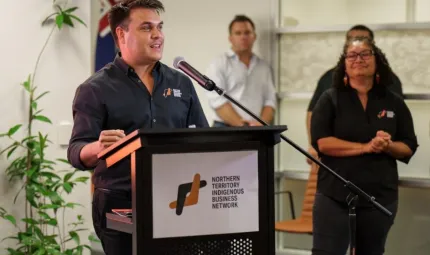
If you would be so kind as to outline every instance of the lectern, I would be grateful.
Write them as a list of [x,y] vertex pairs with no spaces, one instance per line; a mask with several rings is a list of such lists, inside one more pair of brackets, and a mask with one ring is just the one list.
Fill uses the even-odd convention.
[[99,158],[105,161],[108,168],[123,160],[130,160],[132,202],[131,215],[125,216],[107,212],[107,227],[132,234],[134,255],[195,255],[199,254],[212,255],[232,254],[249,255],[275,255],[274,210],[274,145],[280,142],[280,134],[287,129],[285,125],[264,127],[217,128],[205,128],[137,130],[99,154]]

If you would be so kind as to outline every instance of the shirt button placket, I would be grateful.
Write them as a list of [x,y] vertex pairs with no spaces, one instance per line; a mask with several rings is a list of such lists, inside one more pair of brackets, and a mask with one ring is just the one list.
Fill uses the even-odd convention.
[[155,112],[155,107],[153,97],[154,96],[150,96],[151,113],[152,121],[151,126],[154,127],[155,127],[156,123]]

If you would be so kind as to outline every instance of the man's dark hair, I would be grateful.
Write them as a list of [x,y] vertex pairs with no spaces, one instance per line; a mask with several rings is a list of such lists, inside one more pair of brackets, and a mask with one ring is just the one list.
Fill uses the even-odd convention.
[[351,38],[348,38],[349,31],[350,32],[354,30],[363,31],[364,31],[368,32],[370,36],[370,38],[373,42],[374,40],[374,33],[371,29],[364,25],[363,25],[360,24],[356,25],[350,28],[347,32],[346,37],[347,35],[347,40]]
[[234,23],[239,22],[249,22],[251,25],[254,31],[255,31],[255,25],[253,21],[248,17],[245,15],[236,15],[232,21],[230,22],[229,27],[229,33],[231,34]]
[[158,0],[123,0],[112,7],[108,14],[108,18],[112,34],[114,38],[116,45],[118,45],[118,39],[115,30],[119,26],[126,30],[128,29],[130,13],[132,9],[139,8],[154,9],[159,13],[164,11],[164,5]]
[[384,54],[380,48],[376,46],[374,42],[370,38],[366,37],[355,37],[348,40],[343,47],[343,51],[335,68],[333,76],[333,86],[338,89],[344,88],[345,86],[343,79],[345,75],[346,68],[345,63],[346,53],[348,48],[353,42],[360,41],[368,45],[371,49],[375,57],[376,67],[375,75],[377,72],[380,77],[380,81],[378,85],[374,77],[374,86],[378,94],[379,93],[385,93],[385,89],[392,84],[393,79],[392,70]]

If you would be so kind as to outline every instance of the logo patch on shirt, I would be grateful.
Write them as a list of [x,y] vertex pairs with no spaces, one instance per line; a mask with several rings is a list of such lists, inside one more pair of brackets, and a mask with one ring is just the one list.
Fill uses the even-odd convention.
[[395,115],[393,111],[392,111],[383,110],[379,112],[377,116],[380,119],[385,117],[388,118],[394,118]]
[[165,89],[163,93],[163,95],[166,99],[169,95],[170,97],[172,93],[172,89],[170,88],[166,89]]
[[387,111],[387,118],[393,118],[395,115],[393,111]]
[[173,89],[173,93],[174,97],[181,97],[182,94],[180,90],[178,89]]
[[386,112],[387,111],[383,110],[379,112],[377,116],[380,120],[382,118],[385,117],[386,113]]

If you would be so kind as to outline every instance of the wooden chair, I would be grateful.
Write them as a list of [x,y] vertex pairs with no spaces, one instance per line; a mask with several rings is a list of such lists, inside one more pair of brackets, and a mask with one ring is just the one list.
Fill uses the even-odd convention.
[[306,187],[305,195],[303,203],[303,207],[300,215],[297,219],[295,216],[293,199],[291,191],[284,191],[276,192],[276,194],[288,194],[289,199],[290,203],[291,213],[293,219],[291,220],[280,221],[275,223],[275,231],[294,233],[309,234],[313,234],[312,219],[312,212],[315,196],[317,185],[317,175],[319,166],[314,163],[312,165]]

